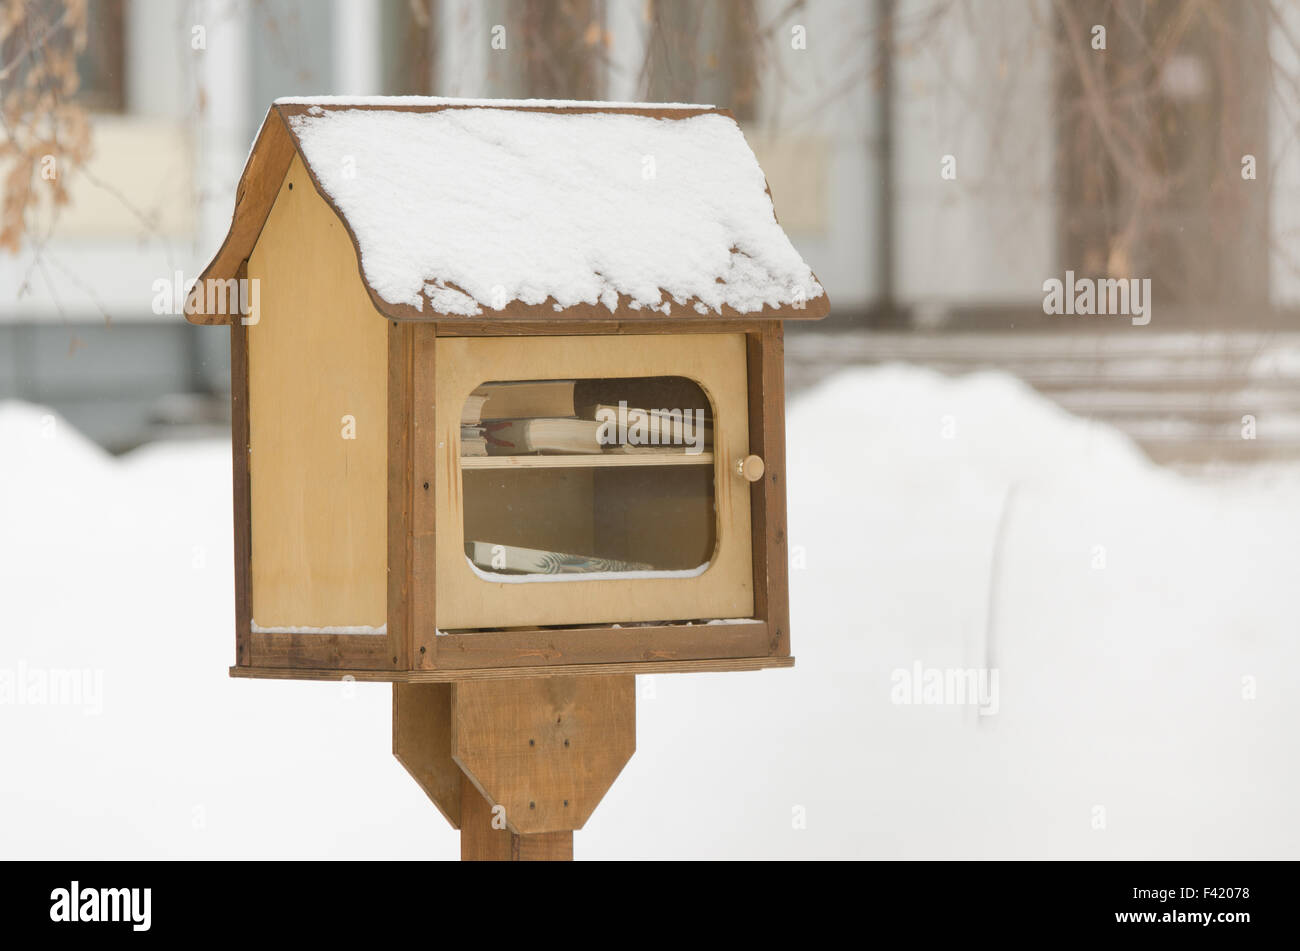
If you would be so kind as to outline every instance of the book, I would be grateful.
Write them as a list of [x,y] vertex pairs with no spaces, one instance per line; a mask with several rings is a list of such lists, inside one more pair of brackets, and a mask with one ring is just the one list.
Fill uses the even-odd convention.
[[597,436],[601,425],[596,421],[571,418],[537,418],[488,421],[483,426],[488,455],[519,455],[535,453],[552,454],[595,454],[603,451]]
[[604,435],[609,440],[605,443],[606,449],[621,451],[660,450],[665,447],[703,451],[712,445],[712,425],[710,420],[693,410],[681,411],[648,410],[620,404],[595,403],[578,407],[579,415],[605,423]]
[[460,423],[464,426],[477,424],[481,419],[482,409],[488,398],[488,394],[480,392],[481,388],[472,392],[466,399],[462,407]]
[[644,563],[603,558],[596,556],[565,553],[478,541],[467,541],[465,545],[466,555],[475,566],[486,571],[511,574],[568,574],[608,572],[652,571],[654,566]]
[[460,431],[461,457],[479,457],[488,455],[486,439],[482,425],[462,425]]
[[506,381],[483,384],[471,393],[462,409],[461,424],[471,424],[492,420],[555,417],[569,417],[575,415],[574,396],[576,380],[539,380],[535,381]]

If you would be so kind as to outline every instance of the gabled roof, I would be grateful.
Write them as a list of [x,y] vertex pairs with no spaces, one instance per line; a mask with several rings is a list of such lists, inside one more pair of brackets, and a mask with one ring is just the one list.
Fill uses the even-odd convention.
[[[240,180],[230,232],[200,279],[232,280],[253,250],[294,154],[300,155],[316,189],[341,219],[357,251],[359,272],[378,311],[396,320],[623,320],[651,318],[819,318],[828,312],[826,293],[779,226],[761,169],[729,112],[706,106],[412,98],[338,99],[279,99],[269,111]],[[188,314],[193,323],[229,323],[228,314]]]

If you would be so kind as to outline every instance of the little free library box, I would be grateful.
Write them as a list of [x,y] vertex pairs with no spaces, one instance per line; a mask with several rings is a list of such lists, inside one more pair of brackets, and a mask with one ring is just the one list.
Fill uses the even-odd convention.
[[791,666],[784,475],[783,320],[824,317],[827,295],[778,225],[762,171],[731,114],[715,107],[530,101],[326,98],[277,101],[268,112],[240,181],[230,233],[186,303],[190,322],[231,326],[237,677],[394,681],[394,752],[462,835],[462,855],[473,858],[570,858],[573,837],[634,748],[634,673],[747,670]]

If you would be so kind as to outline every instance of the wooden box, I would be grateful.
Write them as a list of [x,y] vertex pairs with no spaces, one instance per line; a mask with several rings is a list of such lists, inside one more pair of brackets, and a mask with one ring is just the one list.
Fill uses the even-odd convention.
[[[192,323],[230,324],[233,421],[236,635],[235,676],[444,682],[522,676],[754,669],[792,665],[787,600],[782,321],[824,316],[826,295],[779,231],[757,167],[730,115],[718,109],[422,100],[348,103],[281,101],[270,110],[241,179],[231,231],[186,304]],[[590,451],[535,449],[538,427],[499,416],[472,421],[476,402],[538,393],[607,415],[621,400],[632,415],[610,427],[622,439]],[[491,262],[457,259],[457,244],[428,237],[443,218],[462,234],[495,234]],[[666,444],[627,446],[642,408]],[[530,204],[574,208],[575,222],[501,211]],[[636,196],[646,148],[658,162],[652,202]],[[610,251],[601,216],[623,214],[629,237]],[[628,275],[657,271],[666,286],[650,303]],[[393,290],[413,267],[423,296],[404,299]],[[547,185],[593,155],[603,156],[573,180]],[[574,302],[570,292],[595,280],[605,286]],[[702,190],[728,198],[721,209],[699,199]],[[677,411],[706,425],[677,430]],[[561,251],[581,251],[568,275]],[[589,191],[604,203],[596,210],[579,202]],[[714,276],[699,260],[723,262]]]

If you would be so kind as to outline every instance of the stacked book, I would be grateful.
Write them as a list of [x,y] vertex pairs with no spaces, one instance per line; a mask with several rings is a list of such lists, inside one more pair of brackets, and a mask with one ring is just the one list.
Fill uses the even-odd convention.
[[705,408],[646,409],[581,397],[575,380],[492,382],[479,387],[466,399],[461,418],[461,456],[705,451],[712,442],[712,427]]
[[466,555],[473,565],[484,571],[506,574],[576,574],[644,572],[653,571],[653,566],[645,563],[528,548],[519,546],[472,541],[465,543]]

